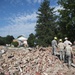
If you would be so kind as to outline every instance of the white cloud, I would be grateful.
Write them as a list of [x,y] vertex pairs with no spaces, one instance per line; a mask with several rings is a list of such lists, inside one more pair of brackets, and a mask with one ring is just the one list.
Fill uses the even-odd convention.
[[56,6],[55,9],[55,11],[63,9],[64,8],[60,6]]
[[44,0],[33,0],[39,3],[40,3]]
[[62,10],[64,8],[60,6],[55,6],[54,12],[55,11],[57,16],[58,14],[59,16],[58,10]]
[[8,1],[12,4],[22,4],[27,1],[29,3],[40,3],[44,0],[6,0],[4,1]]
[[32,3],[40,3],[44,0],[27,0],[27,2]]
[[28,14],[24,13],[26,14],[21,14],[21,15],[10,18],[9,19],[9,25],[2,28],[0,28],[0,34],[1,36],[12,35],[15,37],[16,37],[23,34],[24,35],[27,37],[28,37],[30,33],[34,33],[36,22],[36,18],[37,14],[35,12],[31,14]]
[[14,5],[15,4],[23,4],[23,0],[5,0],[3,1],[9,2],[9,3]]

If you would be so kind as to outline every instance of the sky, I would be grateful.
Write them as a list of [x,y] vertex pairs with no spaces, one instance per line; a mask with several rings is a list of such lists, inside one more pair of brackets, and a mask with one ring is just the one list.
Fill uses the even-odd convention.
[[[44,0],[0,0],[0,36],[5,37],[8,35],[11,35],[15,37],[15,38],[21,35],[22,35],[28,38],[29,36],[29,34],[34,33],[35,35],[35,28],[37,19],[36,16],[37,16],[36,12],[38,12],[38,7],[39,9],[41,2]],[[57,4],[57,0],[50,0],[50,5],[51,7],[55,7],[55,11],[56,10],[60,8]]]

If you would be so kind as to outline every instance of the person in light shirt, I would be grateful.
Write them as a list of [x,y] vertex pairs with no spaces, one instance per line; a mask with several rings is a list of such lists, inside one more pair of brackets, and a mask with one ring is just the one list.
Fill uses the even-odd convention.
[[71,44],[68,44],[66,47],[66,56],[69,68],[71,66],[72,60],[72,49]]
[[65,42],[64,40],[65,48],[68,44],[72,45],[72,43],[67,39],[69,38],[65,37]]
[[63,42],[62,43],[62,39],[59,39],[58,47],[60,51],[60,60],[64,60],[64,48],[65,46]]
[[54,38],[51,43],[52,47],[52,55],[56,55],[57,43],[57,37],[54,37]]
[[64,58],[64,62],[67,62],[67,58],[66,55],[67,57],[66,52],[66,47],[70,44],[71,45],[73,44],[69,41],[67,37],[65,37],[64,45],[65,45],[64,55],[65,57]]

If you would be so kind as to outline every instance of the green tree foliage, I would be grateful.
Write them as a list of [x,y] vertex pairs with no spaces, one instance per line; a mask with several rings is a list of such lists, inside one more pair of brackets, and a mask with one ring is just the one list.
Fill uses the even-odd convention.
[[11,44],[12,40],[13,42],[14,37],[12,36],[8,35],[5,37],[6,43],[7,44]]
[[36,34],[37,44],[42,46],[46,46],[50,45],[52,38],[57,34],[56,31],[56,26],[55,22],[56,18],[54,13],[53,10],[55,9],[50,7],[50,3],[49,0],[44,0],[41,4],[38,10],[38,11],[37,15],[38,14],[37,18],[38,18],[35,31],[36,31],[36,32],[35,36]]
[[5,45],[5,42],[4,37],[3,39],[0,35],[0,45]]
[[62,6],[64,8],[61,10],[59,10],[59,16],[60,14],[59,19],[58,21],[61,34],[59,34],[63,37],[67,36],[72,42],[75,40],[75,0],[58,0],[58,4]]
[[16,41],[11,43],[13,45],[15,46],[13,47],[18,47],[19,43]]
[[7,37],[0,37],[0,45],[12,44],[10,43],[13,41],[14,37],[9,35],[5,36]]
[[23,37],[23,35],[22,35],[20,35],[16,38]]
[[28,41],[27,40],[29,47],[34,47],[35,45],[35,36],[32,32],[29,36]]

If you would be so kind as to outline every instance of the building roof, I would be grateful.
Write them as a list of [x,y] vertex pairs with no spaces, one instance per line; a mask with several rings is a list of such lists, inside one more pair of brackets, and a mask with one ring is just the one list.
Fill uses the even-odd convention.
[[26,40],[28,39],[22,36],[17,39],[23,41]]

